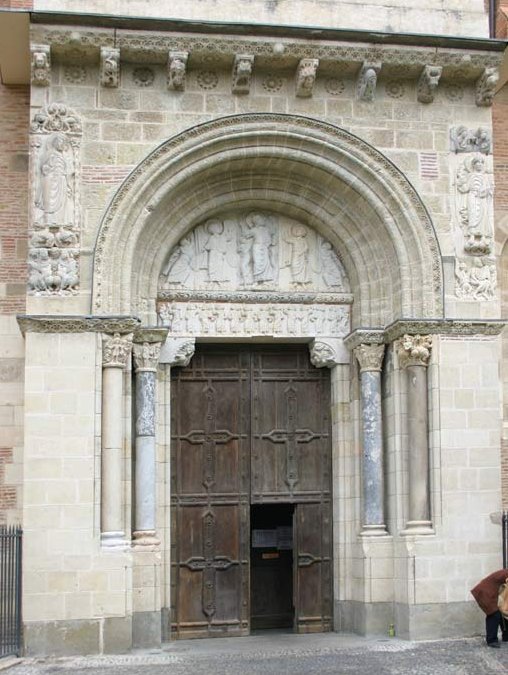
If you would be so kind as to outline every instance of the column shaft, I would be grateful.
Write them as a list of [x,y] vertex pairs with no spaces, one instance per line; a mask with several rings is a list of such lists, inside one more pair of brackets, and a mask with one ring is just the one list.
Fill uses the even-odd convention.
[[415,524],[430,525],[429,490],[428,420],[427,397],[427,367],[418,365],[411,365],[407,367],[408,377],[408,401],[409,457],[409,522]]
[[149,371],[137,371],[136,376],[136,442],[135,491],[135,536],[148,531],[155,533],[155,511],[156,505],[155,498],[156,486],[155,463],[155,387],[156,373]]

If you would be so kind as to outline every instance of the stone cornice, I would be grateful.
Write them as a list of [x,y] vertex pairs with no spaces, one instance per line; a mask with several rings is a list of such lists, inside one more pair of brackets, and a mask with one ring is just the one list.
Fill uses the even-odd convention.
[[141,321],[137,318],[129,316],[84,316],[62,315],[18,315],[17,320],[21,331],[23,335],[28,332],[45,333],[81,333],[94,332],[115,334],[113,333],[126,334],[131,333],[140,327]]
[[[355,42],[346,40],[338,33],[336,38],[322,39],[327,31],[321,31],[318,39],[314,36],[288,37],[288,31],[281,32],[280,37],[229,35],[224,33],[202,34],[192,32],[132,30],[84,27],[45,25],[32,25],[31,43],[50,45],[52,55],[59,59],[78,58],[90,62],[99,60],[100,49],[114,47],[120,50],[120,60],[167,64],[168,52],[184,52],[189,54],[195,66],[215,64],[230,67],[237,54],[248,54],[254,56],[254,68],[257,59],[261,59],[264,66],[276,70],[297,66],[301,59],[319,59],[319,70],[324,73],[329,66],[340,64],[348,70],[344,75],[354,77],[363,63],[380,62],[383,71],[388,70],[389,76],[419,79],[427,65],[442,67],[442,79],[474,83],[483,75],[486,68],[498,68],[503,57],[497,45],[493,46],[486,41],[475,41],[475,47],[464,41],[435,47],[429,35],[427,44],[381,44],[369,39],[369,32],[359,32]],[[464,49],[473,49],[464,59]]]
[[400,319],[390,324],[385,328],[357,328],[344,338],[344,343],[350,351],[362,344],[386,344],[391,343],[405,335],[434,335],[439,334],[443,335],[466,336],[480,335],[491,336],[499,335],[508,322],[504,320],[445,319]]

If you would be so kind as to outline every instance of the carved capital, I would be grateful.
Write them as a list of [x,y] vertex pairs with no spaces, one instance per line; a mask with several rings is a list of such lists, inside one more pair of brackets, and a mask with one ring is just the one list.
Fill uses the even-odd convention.
[[311,364],[318,368],[326,367],[331,368],[341,363],[350,363],[349,351],[345,348],[343,341],[331,338],[320,338],[312,341],[309,346]]
[[384,344],[362,344],[354,349],[354,353],[359,363],[361,372],[374,371],[381,372],[385,348]]
[[232,94],[247,94],[250,92],[251,82],[254,60],[254,55],[246,54],[236,54],[234,60],[232,74]]
[[400,365],[404,368],[415,365],[428,367],[432,344],[432,335],[406,335],[396,342]]
[[195,339],[191,338],[168,338],[162,347],[159,362],[168,364],[172,366],[187,366],[195,352]]
[[100,54],[100,83],[102,87],[114,88],[119,86],[120,68],[120,50],[116,48],[105,47],[101,47]]
[[476,83],[476,94],[475,98],[477,106],[482,106],[486,107],[492,105],[496,87],[499,80],[499,76],[498,69],[494,67],[487,67],[479,78]]
[[374,99],[375,91],[377,83],[377,78],[378,74],[381,69],[381,62],[364,62],[359,72],[357,82],[357,99],[370,102]]
[[119,332],[112,335],[104,336],[103,343],[103,368],[113,367],[116,368],[125,368],[128,362],[132,347],[132,333],[130,334],[121,336]]
[[435,94],[442,72],[442,67],[433,65],[425,65],[417,85],[417,98],[419,102],[425,103],[429,103],[433,102]]
[[314,86],[316,77],[317,69],[319,65],[319,59],[308,58],[304,58],[299,61],[296,73],[295,86],[295,92],[296,96],[306,98],[312,96]]
[[181,91],[185,90],[187,63],[189,54],[188,52],[178,51],[170,51],[168,55],[167,78],[167,86],[169,90]]
[[136,372],[140,372],[147,371],[156,372],[159,360],[161,349],[161,342],[145,342],[133,345],[133,351],[134,363]]
[[40,86],[49,86],[51,79],[51,63],[50,46],[45,44],[40,44],[36,45],[31,45],[31,81],[33,85]]

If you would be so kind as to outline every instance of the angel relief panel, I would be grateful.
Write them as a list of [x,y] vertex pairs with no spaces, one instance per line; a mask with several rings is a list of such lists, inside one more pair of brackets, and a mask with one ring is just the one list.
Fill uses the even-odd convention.
[[265,212],[255,211],[239,215],[227,215],[221,218],[209,219],[182,238],[176,247],[171,251],[160,277],[160,290],[196,290],[303,291],[349,293],[349,285],[343,265],[338,254],[330,243],[309,227],[287,218]]

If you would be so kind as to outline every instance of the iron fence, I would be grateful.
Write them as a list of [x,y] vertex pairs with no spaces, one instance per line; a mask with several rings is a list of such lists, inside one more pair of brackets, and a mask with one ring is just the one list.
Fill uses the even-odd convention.
[[507,569],[508,565],[508,511],[503,511],[502,516],[502,542],[503,564],[503,568]]
[[20,655],[21,647],[21,566],[22,544],[22,529],[17,526],[0,526],[0,658],[9,655]]

